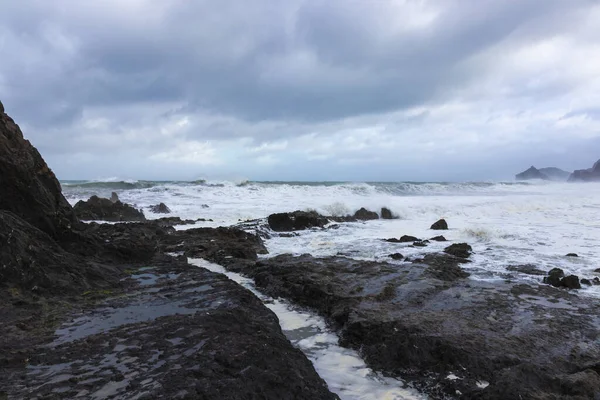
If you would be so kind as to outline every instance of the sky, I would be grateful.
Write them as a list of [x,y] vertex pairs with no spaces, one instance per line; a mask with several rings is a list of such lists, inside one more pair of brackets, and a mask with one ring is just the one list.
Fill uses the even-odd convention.
[[506,180],[530,166],[555,166],[568,170],[588,168],[600,157],[600,2],[596,0],[285,0],[160,0],[0,0],[0,100],[60,179],[202,179],[400,181]]

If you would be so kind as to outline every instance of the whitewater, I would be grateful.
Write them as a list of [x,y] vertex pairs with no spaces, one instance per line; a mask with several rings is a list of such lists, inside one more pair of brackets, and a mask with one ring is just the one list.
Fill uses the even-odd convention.
[[[511,266],[530,264],[543,271],[558,267],[571,274],[590,279],[600,275],[600,251],[597,245],[600,239],[600,184],[590,183],[521,182],[429,183],[409,182],[389,183],[299,182],[180,182],[126,181],[115,178],[95,181],[61,181],[64,195],[73,204],[94,195],[109,197],[114,190],[122,201],[142,209],[148,219],[163,217],[150,211],[147,207],[163,202],[171,209],[172,215],[187,219],[211,219],[177,229],[206,226],[233,226],[249,220],[265,219],[271,213],[299,210],[315,210],[321,214],[339,216],[351,214],[362,207],[379,212],[382,207],[388,207],[398,219],[334,224],[336,229],[321,229],[298,232],[295,237],[274,235],[264,241],[271,257],[283,253],[300,254],[308,253],[318,257],[340,255],[357,259],[403,263],[391,259],[388,255],[398,252],[413,258],[426,253],[441,251],[448,243],[432,242],[425,248],[386,242],[381,239],[410,235],[426,239],[441,233],[428,228],[441,217],[447,220],[450,230],[441,232],[451,242],[468,242],[473,248],[472,263],[461,266],[471,273],[470,279],[491,281],[510,280],[538,284],[542,277],[523,274],[506,269]],[[293,343],[304,351],[327,382],[343,399],[362,399],[375,398],[412,399],[422,397],[400,382],[382,378],[366,367],[358,355],[336,345],[336,338],[320,318],[276,299],[266,299],[262,300],[274,310],[280,319],[282,328]],[[214,265],[196,260],[198,265],[223,273],[261,296],[248,279],[225,271]],[[577,291],[580,295],[600,298],[600,286],[584,286]],[[566,253],[576,253],[579,257],[566,257]]]

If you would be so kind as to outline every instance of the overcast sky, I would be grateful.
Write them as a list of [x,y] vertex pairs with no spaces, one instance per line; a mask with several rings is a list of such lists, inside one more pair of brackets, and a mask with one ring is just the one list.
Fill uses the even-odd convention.
[[193,179],[202,178],[270,180],[471,180],[508,179],[533,164],[539,167],[588,168],[600,157],[600,3],[595,0],[440,0],[436,1],[384,0],[159,0],[0,0],[0,101],[61,179],[90,179],[108,177],[151,179]]

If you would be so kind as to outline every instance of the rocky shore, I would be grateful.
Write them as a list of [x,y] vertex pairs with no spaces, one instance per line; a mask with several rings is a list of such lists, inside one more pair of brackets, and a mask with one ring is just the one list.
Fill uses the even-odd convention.
[[544,285],[529,285],[507,282],[493,283],[470,280],[460,265],[466,260],[449,255],[433,254],[410,263],[396,264],[361,261],[340,257],[318,259],[308,255],[299,256],[283,255],[253,264],[230,264],[228,268],[252,277],[258,287],[269,295],[282,297],[311,308],[327,318],[340,336],[342,345],[358,349],[370,366],[392,376],[402,376],[435,398],[500,399],[591,399],[600,396],[600,331],[599,306],[596,300],[588,299]]
[[[96,210],[82,204],[77,214],[62,195],[59,182],[37,151],[23,136],[18,126],[2,109],[0,113],[0,294],[0,398],[19,399],[81,398],[316,399],[336,399],[304,354],[292,346],[282,333],[276,316],[250,292],[221,275],[187,264],[185,253],[217,262],[227,259],[251,263],[264,248],[259,238],[236,229],[194,229],[177,233],[166,220],[110,225],[80,222],[78,216],[97,218]],[[119,201],[93,199],[91,203],[118,209],[114,220],[135,219],[144,221],[143,214]]]
[[[234,227],[177,229],[173,226],[196,223],[173,216],[148,220],[140,209],[120,201],[116,194],[110,199],[94,197],[71,206],[62,195],[60,184],[37,150],[25,139],[16,123],[0,108],[0,330],[0,399],[110,398],[253,399],[336,399],[306,356],[284,337],[277,318],[254,294],[224,276],[187,263],[189,258],[202,258],[249,277],[261,291],[321,314],[340,337],[340,345],[357,350],[373,370],[409,383],[433,399],[600,399],[600,306],[596,300],[578,295],[573,289],[600,282],[566,274],[557,268],[547,274],[533,265],[511,266],[504,281],[489,282],[471,279],[468,267],[474,250],[466,243],[445,243],[439,252],[411,253],[408,260],[399,251],[389,255],[389,262],[364,261],[338,256],[319,258],[306,254],[269,257],[263,238],[290,238],[306,230],[335,230],[342,224],[371,224],[398,217],[384,206],[379,212],[363,208],[347,216],[327,217],[310,210],[272,214],[263,220],[245,221]],[[430,240],[408,235],[384,239],[399,249],[432,246],[448,240],[438,230],[452,230],[444,218],[430,226]],[[154,214],[171,212],[165,203],[145,208]],[[534,276],[539,284],[519,282],[517,273]],[[108,225],[84,220],[116,221]]]

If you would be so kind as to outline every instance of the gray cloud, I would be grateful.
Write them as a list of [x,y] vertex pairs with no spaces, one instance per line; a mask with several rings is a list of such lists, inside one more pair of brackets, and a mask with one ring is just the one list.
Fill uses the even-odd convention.
[[[577,65],[596,45],[600,14],[598,4],[590,1],[534,0],[514,2],[487,0],[478,2],[446,1],[349,1],[297,0],[286,2],[259,0],[251,2],[170,0],[162,2],[108,0],[86,3],[75,0],[48,2],[0,0],[0,94],[7,109],[23,126],[41,152],[57,160],[56,169],[66,176],[75,161],[98,160],[110,151],[114,166],[131,174],[148,173],[144,157],[166,166],[178,158],[191,161],[198,150],[214,162],[213,168],[233,173],[237,170],[266,175],[280,159],[316,160],[332,169],[372,166],[372,176],[396,166],[433,166],[429,153],[444,163],[472,165],[483,162],[476,154],[486,151],[505,163],[521,163],[521,154],[530,153],[532,143],[539,144],[531,158],[553,156],[567,163],[566,156],[552,153],[553,147],[573,142],[573,148],[600,135],[594,105],[599,74],[593,70],[600,60]],[[103,170],[100,161],[92,161],[87,172]],[[250,150],[266,143],[271,145],[258,152]],[[276,144],[288,140],[285,148]]]

